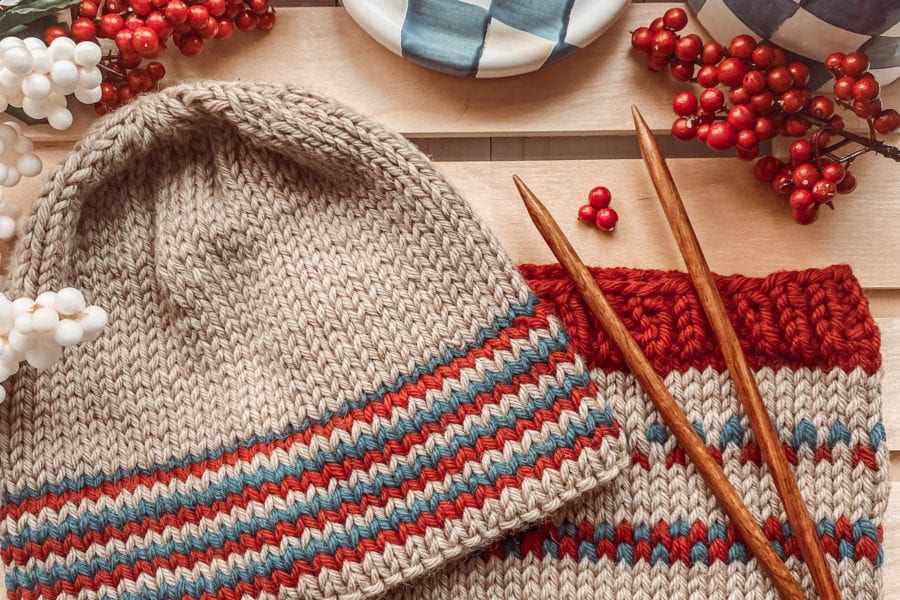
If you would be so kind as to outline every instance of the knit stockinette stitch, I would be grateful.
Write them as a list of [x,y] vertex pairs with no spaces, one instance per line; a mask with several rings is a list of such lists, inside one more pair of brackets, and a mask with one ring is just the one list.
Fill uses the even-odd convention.
[[[509,536],[480,553],[400,590],[393,600],[507,599],[612,600],[779,600],[777,592],[622,361],[622,357],[585,306],[572,282],[558,265],[522,267],[524,276],[541,298],[553,304],[606,398],[611,402],[629,442],[631,464],[611,485],[586,496],[541,525]],[[717,284],[810,511],[844,599],[863,600],[881,599],[883,524],[890,488],[888,452],[881,416],[879,335],[858,282],[846,266],[779,273],[763,278],[717,277]],[[623,269],[594,269],[595,278],[690,419],[809,598],[817,596],[771,478],[687,274]]]
[[0,459],[3,487],[0,539],[10,597],[189,598],[287,597],[358,598],[374,596],[549,516],[567,503],[614,477],[627,459],[618,425],[548,303],[539,300],[457,193],[408,142],[328,100],[290,86],[197,82],[140,98],[97,122],[45,185],[25,228],[9,284],[17,296],[73,285],[111,314],[101,339],[66,351],[62,363],[46,372],[20,370],[0,411]]

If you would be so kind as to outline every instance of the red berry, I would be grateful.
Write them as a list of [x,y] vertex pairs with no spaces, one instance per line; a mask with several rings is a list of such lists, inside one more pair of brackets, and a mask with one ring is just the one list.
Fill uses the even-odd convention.
[[838,193],[843,194],[848,194],[855,190],[857,186],[857,181],[854,175],[850,171],[845,171],[845,176],[843,180],[836,185],[836,189]]
[[799,139],[792,143],[789,148],[789,155],[792,161],[796,164],[808,163],[812,156],[813,152],[813,146],[808,139]]
[[132,90],[127,83],[120,85],[117,89],[117,97],[116,104],[120,105],[124,104],[128,102],[133,98],[134,94]]
[[855,114],[861,118],[868,119],[880,113],[882,109],[882,103],[880,99],[877,98],[869,101],[854,101],[852,105],[852,109]]
[[649,53],[653,35],[649,28],[645,27],[640,27],[632,33],[632,40],[631,38],[632,47],[642,53]]
[[748,93],[752,95],[760,93],[766,88],[766,77],[760,70],[750,70],[744,74],[741,85]]
[[765,89],[763,92],[753,95],[748,103],[749,107],[758,114],[765,114],[771,112],[774,104],[774,99],[772,93]]
[[676,114],[683,116],[692,115],[698,107],[698,102],[693,93],[686,91],[676,94],[673,100],[673,109]]
[[[686,82],[691,80],[693,76],[694,68],[693,62],[681,61],[676,60],[670,63],[670,71],[674,79]],[[266,17],[266,15],[260,15],[260,19]],[[259,25],[257,27],[259,30]]]
[[749,103],[751,97],[743,87],[734,87],[729,89],[727,96],[732,105],[744,105]]
[[127,3],[125,3],[121,0],[107,0],[105,6],[104,12],[108,14],[111,13],[121,13],[127,9]]
[[878,113],[875,117],[873,124],[876,131],[883,134],[889,134],[900,128],[900,113],[893,109],[885,109]]
[[141,16],[145,16],[151,12],[155,8],[149,0],[129,0],[129,5],[134,14]]
[[829,121],[831,127],[837,130],[843,130],[845,126],[844,118],[839,115],[833,115]]
[[709,132],[707,136],[706,142],[708,146],[716,150],[725,150],[735,145],[737,135],[737,131],[732,125],[727,122],[716,122],[710,126]]
[[182,54],[186,56],[194,56],[200,54],[204,47],[204,42],[194,33],[188,33],[181,39],[181,43],[178,47]]
[[[657,55],[652,53],[646,55],[647,64],[649,68],[654,71],[660,71],[665,68],[669,61],[669,57]],[[234,18],[236,26],[241,15],[240,13]],[[254,16],[250,11],[241,11],[247,13]]]
[[797,89],[792,89],[783,93],[780,98],[781,109],[783,113],[788,114],[796,113],[802,110],[805,104],[805,99],[803,94]]
[[776,158],[770,156],[759,159],[754,167],[754,174],[760,181],[771,182],[780,170],[782,163]]
[[842,62],[841,67],[844,74],[855,77],[859,77],[860,76],[869,69],[869,57],[863,52],[856,51],[850,53],[845,56]]
[[63,27],[58,25],[54,25],[47,28],[44,35],[44,39],[45,43],[49,46],[54,39],[61,37],[68,37],[68,33],[66,31]]
[[173,31],[173,24],[166,18],[162,12],[158,11],[152,11],[146,18],[145,22],[146,26],[154,30],[160,39],[165,39],[172,35]]
[[194,29],[200,29],[206,26],[209,20],[210,16],[209,12],[205,6],[196,4],[190,6],[188,10],[188,24]]
[[820,176],[818,168],[814,165],[810,163],[805,163],[798,166],[793,169],[793,182],[796,187],[808,189],[811,188],[815,182],[819,180]]
[[701,123],[697,128],[696,133],[697,139],[704,143],[707,139],[710,126],[708,123]]
[[674,121],[671,131],[672,135],[677,139],[684,141],[690,140],[696,135],[697,127],[695,123],[682,117],[680,117]]
[[775,55],[772,46],[765,44],[760,44],[752,51],[751,59],[754,64],[761,69],[765,70],[775,66]]
[[186,22],[188,15],[188,7],[183,0],[171,0],[167,5],[164,11],[166,17],[172,24],[178,24]]
[[124,27],[115,35],[115,42],[120,51],[133,50],[132,41],[133,31]]
[[104,104],[109,105],[113,104],[116,100],[116,94],[117,94],[115,86],[109,82],[101,82],[101,96],[100,103]]
[[71,36],[76,42],[89,41],[93,40],[96,35],[96,27],[93,21],[90,19],[81,17],[74,20],[70,26]]
[[202,39],[207,39],[215,37],[218,33],[218,22],[215,18],[211,18],[207,20],[207,25],[197,30],[197,35]]
[[792,137],[799,137],[804,136],[811,126],[811,124],[804,120],[794,115],[791,115],[785,120],[784,127],[785,134]]
[[739,159],[747,161],[755,160],[759,154],[759,148],[757,144],[753,146],[748,148],[742,148],[736,145],[736,155]]
[[802,88],[807,86],[810,78],[810,71],[806,64],[799,62],[792,62],[787,67],[793,79],[793,85],[798,88]]
[[674,31],[678,31],[684,28],[687,24],[688,18],[686,12],[680,8],[670,8],[664,13],[663,18],[664,25],[668,28]]
[[95,111],[98,116],[103,116],[109,113],[113,108],[109,105],[102,102],[96,102],[94,106]]
[[98,11],[98,7],[97,3],[92,0],[81,0],[83,1],[79,4],[78,15],[85,18],[92,19],[96,18]]
[[716,66],[712,65],[705,65],[700,68],[697,74],[696,79],[697,83],[702,86],[708,88],[715,87],[718,83],[718,70]]
[[702,44],[701,38],[695,34],[690,34],[677,40],[674,49],[675,55],[679,60],[692,62],[697,60],[700,55]]
[[651,21],[649,28],[652,33],[655,33],[664,30],[666,26],[663,17],[657,17]]
[[758,138],[754,131],[750,129],[742,129],[737,133],[736,144],[737,148],[744,150],[748,150],[758,146]]
[[775,46],[773,49],[774,67],[787,66],[788,63],[787,56],[783,50],[779,47]]
[[598,210],[596,215],[595,222],[596,226],[601,229],[607,231],[613,231],[618,220],[618,215],[614,209],[606,207]]
[[724,95],[719,88],[711,87],[702,91],[699,98],[699,105],[709,112],[714,112],[720,109],[724,104]]
[[[247,7],[254,13],[258,15],[264,14],[268,11],[269,7],[269,0],[246,0]],[[676,41],[678,36],[675,36]]]
[[788,194],[792,192],[794,188],[791,171],[779,171],[772,180],[772,186],[775,191],[782,194]]
[[143,59],[143,55],[132,49],[125,50],[120,50],[119,63],[126,69],[130,69],[138,67]]
[[841,52],[836,52],[831,54],[825,59],[824,63],[827,69],[837,78],[843,76],[842,64],[845,57],[845,54]]
[[701,62],[705,65],[715,65],[719,63],[724,56],[724,49],[722,45],[715,41],[711,41],[704,44],[701,53]]
[[747,67],[744,62],[737,58],[726,58],[718,65],[718,78],[720,83],[726,86],[733,87],[740,86]]
[[770,139],[775,136],[775,130],[771,119],[764,117],[757,117],[755,120],[753,129],[756,134],[758,139],[762,141]]
[[603,186],[597,186],[590,190],[588,196],[589,204],[595,208],[599,209],[607,207],[611,201],[611,194],[609,189]]
[[729,111],[727,117],[728,123],[737,130],[742,130],[751,128],[753,126],[755,119],[755,115],[751,109],[745,105],[734,105]]
[[814,145],[818,147],[819,149],[823,149],[828,146],[830,139],[830,132],[820,129],[814,133],[811,139]]
[[128,84],[134,92],[140,93],[148,91],[153,88],[153,80],[146,70],[141,68],[137,68],[128,72],[127,77]]
[[821,174],[822,178],[830,181],[833,183],[838,184],[842,182],[846,175],[846,171],[840,163],[834,162],[830,162],[821,167]]
[[218,23],[218,31],[215,37],[218,39],[225,39],[230,37],[233,33],[234,28],[233,21],[227,18],[221,18]]
[[658,56],[669,57],[673,54],[676,40],[676,36],[673,32],[666,30],[655,33],[651,41],[651,45],[650,49],[651,53]]
[[822,96],[815,96],[810,102],[808,109],[810,114],[814,117],[823,120],[827,120],[831,118],[834,112],[834,102],[829,98]]
[[111,39],[115,38],[116,34],[124,28],[125,22],[123,18],[118,14],[114,13],[103,15],[99,22],[99,27],[102,34],[106,37]]
[[134,14],[129,14],[125,19],[125,27],[133,31],[137,30],[145,25],[144,19]]
[[836,190],[836,184],[828,179],[821,179],[816,181],[812,188],[812,194],[816,202],[823,203],[830,201],[835,196]]
[[153,81],[158,81],[164,78],[166,71],[164,65],[159,62],[154,61],[148,63],[145,68],[146,71]]
[[851,92],[854,100],[865,102],[877,98],[880,92],[880,87],[877,81],[873,78],[860,78],[854,85]]
[[248,31],[254,29],[257,24],[257,16],[248,10],[244,10],[235,18],[235,26],[241,31]]
[[782,94],[791,88],[794,84],[793,77],[787,67],[774,67],[767,75],[767,83],[769,90],[773,92],[773,94]]
[[584,222],[590,223],[594,222],[596,217],[597,209],[590,205],[591,204],[587,204],[580,207],[578,211],[578,219]]
[[852,94],[853,88],[857,82],[857,78],[847,75],[838,78],[833,86],[833,90],[836,97],[842,100],[848,101],[852,99]]
[[204,5],[207,9],[210,15],[214,17],[219,17],[225,14],[227,6],[226,0],[205,0]]
[[791,214],[794,221],[802,225],[807,225],[813,223],[818,217],[818,205],[814,205],[804,210],[791,209]]
[[134,49],[138,52],[143,55],[151,54],[157,50],[159,45],[159,36],[151,27],[141,27],[134,31],[132,38],[132,44]]
[[805,210],[813,206],[816,201],[813,192],[808,189],[804,189],[796,189],[790,193],[789,201],[791,208],[795,210]]
[[729,46],[729,52],[730,56],[746,61],[750,60],[757,45],[757,43],[753,37],[743,34],[733,38]]

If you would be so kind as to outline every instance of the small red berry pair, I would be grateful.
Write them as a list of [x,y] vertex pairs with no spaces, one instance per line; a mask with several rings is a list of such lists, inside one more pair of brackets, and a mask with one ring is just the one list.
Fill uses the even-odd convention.
[[618,220],[618,215],[616,211],[609,207],[611,200],[611,194],[608,188],[603,186],[599,186],[592,189],[589,193],[588,197],[589,203],[582,206],[578,212],[578,219],[584,222],[592,223],[600,229],[607,231],[613,231]]

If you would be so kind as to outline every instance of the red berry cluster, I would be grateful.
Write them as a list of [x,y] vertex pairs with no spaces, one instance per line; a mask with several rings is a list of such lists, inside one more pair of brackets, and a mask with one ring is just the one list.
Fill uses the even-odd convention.
[[70,36],[76,41],[96,41],[101,38],[114,40],[118,53],[104,57],[99,66],[103,72],[102,99],[94,106],[99,114],[103,114],[131,100],[135,95],[151,90],[165,74],[165,69],[161,63],[153,61],[142,66],[143,60],[157,58],[163,53],[169,40],[186,56],[195,56],[204,50],[205,40],[230,38],[234,30],[271,30],[277,16],[267,0],[82,0],[75,10],[74,18],[68,31],[61,25],[52,26],[45,31],[45,40],[48,45],[55,37]]
[[578,217],[581,221],[593,224],[600,229],[606,231],[613,231],[618,220],[618,215],[616,211],[609,207],[611,200],[611,193],[607,187],[599,186],[592,189],[588,195],[588,203],[580,207],[578,213]]
[[[675,95],[672,106],[677,116],[672,126],[672,135],[681,140],[698,139],[712,149],[721,151],[733,148],[740,159],[755,160],[759,154],[759,143],[779,135],[800,138],[791,147],[789,162],[783,163],[770,157],[761,158],[754,169],[758,178],[771,182],[777,192],[789,194],[793,219],[804,224],[815,221],[820,203],[830,205],[835,193],[848,193],[856,187],[856,180],[847,169],[854,158],[863,152],[872,150],[900,160],[900,152],[876,140],[875,133],[889,133],[900,127],[900,115],[893,109],[884,110],[878,97],[880,89],[873,75],[867,72],[869,62],[865,53],[832,54],[825,63],[837,80],[834,89],[837,100],[814,94],[809,87],[810,70],[803,62],[790,62],[781,48],[755,41],[750,35],[739,35],[732,39],[727,48],[715,41],[704,42],[695,34],[680,36],[676,33],[687,25],[687,14],[681,8],[672,8],[659,18],[632,33],[632,47],[646,55],[650,69],[658,71],[668,66],[675,80],[696,82],[704,88],[699,95],[686,91]],[[869,121],[871,131],[868,139],[844,131],[844,121],[835,111],[836,103]],[[840,157],[833,152],[846,145],[848,140],[862,144],[863,150]],[[832,144],[832,135],[841,139]]]

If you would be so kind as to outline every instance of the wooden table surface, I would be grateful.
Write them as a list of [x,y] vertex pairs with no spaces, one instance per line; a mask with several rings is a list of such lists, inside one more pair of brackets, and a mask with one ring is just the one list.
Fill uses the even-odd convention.
[[[682,144],[667,137],[672,120],[671,96],[688,86],[645,70],[639,57],[629,51],[629,31],[647,24],[672,4],[632,4],[612,28],[588,48],[537,73],[500,80],[464,80],[425,70],[389,53],[360,30],[339,7],[279,7],[278,23],[272,32],[241,34],[226,42],[211,44],[203,55],[188,60],[173,50],[162,57],[169,72],[166,83],[192,78],[249,79],[291,82],[331,95],[414,139],[441,167],[491,227],[515,262],[550,262],[554,260],[531,225],[509,178],[517,172],[548,205],[587,262],[596,265],[684,269],[640,159],[631,124],[630,104],[637,105],[660,139],[713,271],[761,276],[772,271],[848,263],[866,291],[883,334],[884,411],[892,469],[892,496],[885,527],[885,598],[900,598],[900,271],[900,220],[897,216],[900,167],[884,158],[865,156],[854,167],[860,184],[853,196],[839,198],[836,212],[825,210],[814,225],[802,228],[791,221],[785,201],[753,178],[750,166],[730,157],[713,155],[696,142]],[[601,183],[613,190],[621,220],[613,236],[577,224],[573,216],[589,188]],[[92,108],[76,112],[76,124],[67,132],[54,132],[46,126],[28,127],[48,173],[94,118]],[[35,177],[6,193],[26,205],[37,195],[41,182]],[[886,106],[900,107],[899,81],[881,92]],[[848,126],[863,131],[860,121],[848,118]],[[327,3],[320,0],[294,0],[300,4]],[[898,145],[900,134],[888,140]]]

